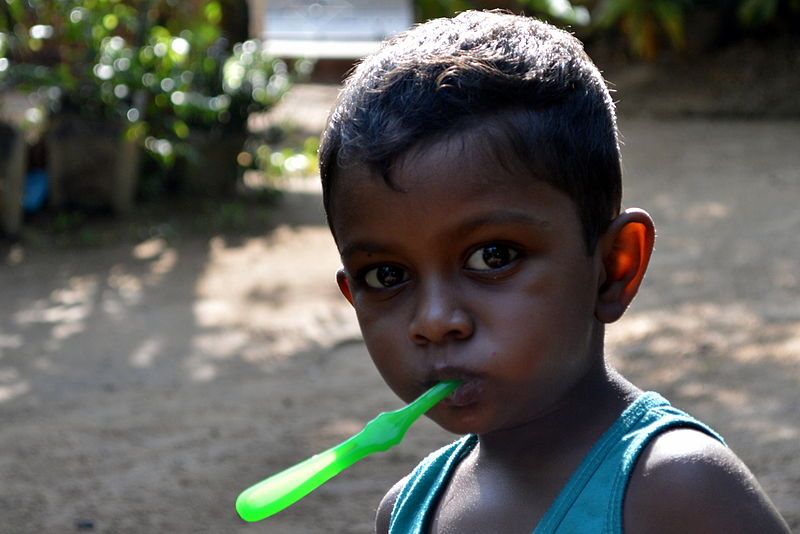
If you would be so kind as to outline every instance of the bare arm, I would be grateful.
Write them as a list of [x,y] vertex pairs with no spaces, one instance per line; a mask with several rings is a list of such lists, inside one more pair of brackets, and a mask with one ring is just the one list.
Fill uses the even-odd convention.
[[788,526],[743,462],[729,449],[710,437],[696,430],[680,429],[668,432],[655,439],[642,454],[633,473],[626,495],[624,514],[625,531],[631,533],[713,533],[756,532],[765,534],[790,532]]
[[408,475],[396,483],[394,485],[386,494],[379,505],[376,518],[376,534],[388,534],[390,522],[391,514],[398,496],[408,479]]

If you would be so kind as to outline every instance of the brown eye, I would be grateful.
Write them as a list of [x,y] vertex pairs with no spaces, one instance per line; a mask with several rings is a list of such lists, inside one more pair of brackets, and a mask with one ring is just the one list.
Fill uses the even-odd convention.
[[364,280],[368,287],[379,289],[383,289],[392,287],[401,283],[408,279],[408,273],[402,268],[392,265],[382,265],[366,272],[364,276]]
[[481,248],[472,253],[467,260],[466,267],[473,270],[484,271],[501,268],[507,265],[517,257],[518,252],[512,248],[499,244],[492,244]]

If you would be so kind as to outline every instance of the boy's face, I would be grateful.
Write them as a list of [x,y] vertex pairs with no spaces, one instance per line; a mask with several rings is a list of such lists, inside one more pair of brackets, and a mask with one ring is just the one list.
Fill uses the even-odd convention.
[[401,158],[392,176],[398,192],[363,166],[339,171],[331,202],[333,225],[346,274],[339,274],[340,287],[353,304],[371,357],[391,389],[408,402],[438,381],[451,378],[465,381],[459,390],[428,413],[434,421],[454,433],[483,433],[514,427],[548,411],[602,356],[602,328],[594,315],[601,269],[599,254],[587,257],[576,207],[566,195],[551,186],[500,165],[475,135],[453,137],[411,152]]

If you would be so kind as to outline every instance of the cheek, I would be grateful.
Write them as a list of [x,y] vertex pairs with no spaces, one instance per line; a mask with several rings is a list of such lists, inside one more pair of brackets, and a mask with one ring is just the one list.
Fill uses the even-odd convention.
[[586,278],[582,272],[577,272],[571,277],[562,277],[560,287],[555,286],[549,298],[548,311],[543,319],[544,323],[541,327],[546,328],[545,338],[546,348],[552,358],[544,365],[553,365],[552,372],[568,382],[575,373],[582,373],[590,362],[594,360],[596,347],[593,347],[595,327],[593,297],[588,287]]
[[354,306],[357,319],[364,339],[368,344],[381,343],[385,343],[394,336],[395,336],[400,324],[400,320],[396,311],[391,306],[383,305],[357,296],[354,301]]
[[593,301],[583,276],[537,276],[505,293],[505,298],[493,302],[492,313],[484,315],[486,321],[492,322],[490,328],[501,338],[496,341],[533,353],[563,353],[568,356],[579,350],[585,350],[592,331],[593,317]]
[[374,363],[387,382],[391,380],[394,374],[401,373],[408,362],[403,356],[409,353],[407,345],[407,335],[404,327],[405,323],[399,318],[397,313],[392,313],[380,306],[362,306],[356,305],[356,313],[364,341]]

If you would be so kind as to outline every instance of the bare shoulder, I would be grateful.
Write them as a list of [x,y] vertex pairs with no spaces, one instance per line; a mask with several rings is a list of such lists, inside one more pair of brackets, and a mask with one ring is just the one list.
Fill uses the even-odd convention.
[[624,512],[625,531],[633,533],[644,532],[653,533],[736,532],[789,533],[789,528],[745,464],[729,449],[708,435],[694,429],[677,429],[666,432],[654,439],[642,453],[633,472],[626,494]]
[[409,477],[408,475],[393,485],[391,489],[386,494],[381,501],[378,507],[376,518],[376,534],[388,534],[391,516],[396,500]]

